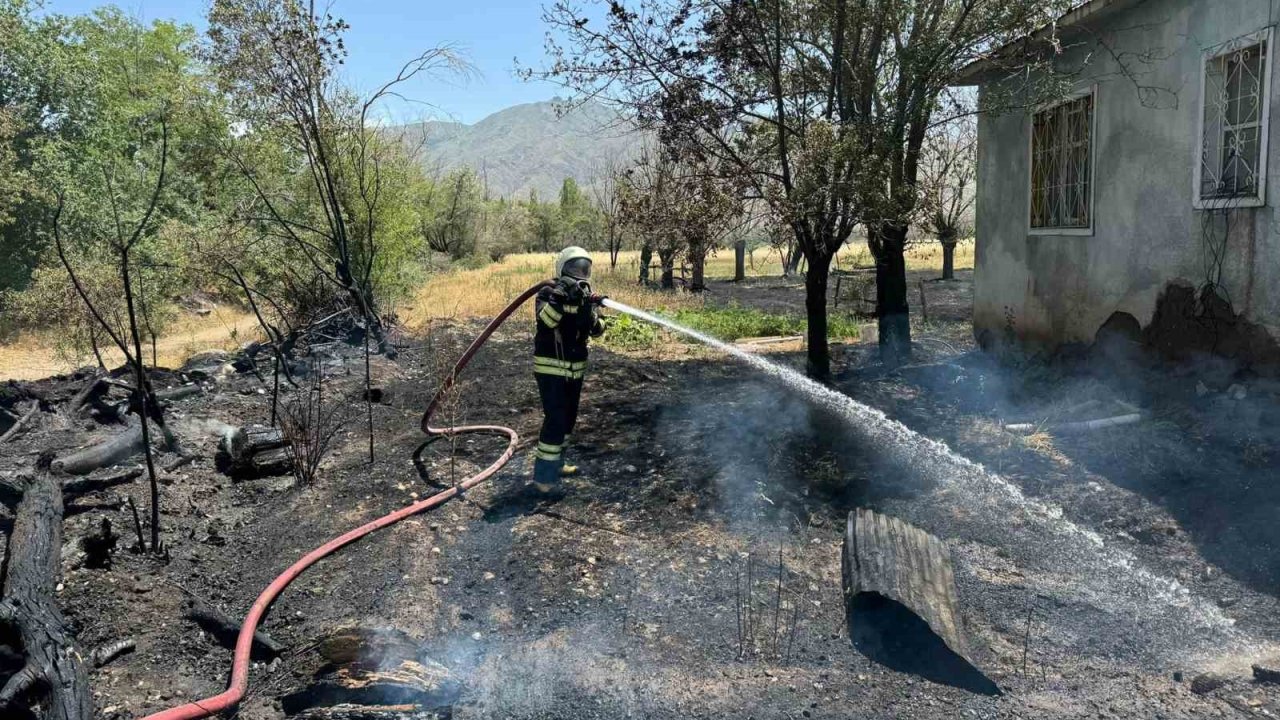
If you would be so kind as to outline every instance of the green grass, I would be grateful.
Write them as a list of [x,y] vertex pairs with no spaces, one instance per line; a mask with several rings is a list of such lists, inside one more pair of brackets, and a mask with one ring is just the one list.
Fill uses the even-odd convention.
[[[795,335],[806,333],[807,321],[800,316],[771,314],[759,310],[735,306],[717,308],[682,309],[676,313],[675,318],[677,322],[725,341],[735,341],[742,338]],[[828,338],[858,338],[860,328],[857,322],[843,315],[831,314],[828,318]]]
[[[804,334],[807,328],[807,321],[800,316],[774,314],[734,305],[727,307],[682,308],[671,315],[676,322],[724,341],[732,342],[743,338],[798,335]],[[649,323],[624,315],[613,322],[602,339],[607,347],[630,350],[650,348],[660,337],[659,330]],[[839,314],[830,314],[828,320],[828,337],[834,339],[856,339],[859,335],[859,324],[855,319]],[[682,335],[677,338],[683,342],[696,342]]]

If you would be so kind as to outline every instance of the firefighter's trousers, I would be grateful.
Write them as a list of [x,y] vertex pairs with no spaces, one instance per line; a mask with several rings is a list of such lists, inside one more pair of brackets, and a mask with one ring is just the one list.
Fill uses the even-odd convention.
[[535,373],[544,415],[537,445],[534,475],[535,482],[551,485],[559,480],[560,470],[564,463],[563,453],[576,423],[583,384],[583,378],[539,373]]

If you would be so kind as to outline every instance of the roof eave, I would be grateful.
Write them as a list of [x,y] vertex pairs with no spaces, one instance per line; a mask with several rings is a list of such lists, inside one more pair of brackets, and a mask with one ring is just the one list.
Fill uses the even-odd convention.
[[1072,30],[1094,22],[1100,21],[1110,15],[1146,1],[1147,0],[1091,0],[1064,14],[1054,21],[1023,37],[1002,46],[986,57],[980,58],[968,64],[960,70],[950,84],[957,87],[981,85],[999,71],[1009,69],[1001,65],[1000,60],[1010,55],[1010,49],[1022,43],[1044,39],[1056,32],[1060,36],[1068,36],[1072,34]]

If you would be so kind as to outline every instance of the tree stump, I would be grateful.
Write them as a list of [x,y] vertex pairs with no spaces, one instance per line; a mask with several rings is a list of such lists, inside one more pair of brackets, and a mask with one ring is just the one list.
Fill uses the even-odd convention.
[[0,602],[0,622],[15,630],[25,658],[25,666],[7,679],[0,691],[0,716],[10,717],[10,706],[19,701],[27,707],[41,706],[45,720],[89,720],[92,716],[92,703],[84,654],[74,640],[54,599],[61,559],[63,510],[62,489],[56,478],[47,472],[42,472],[25,487],[8,542],[4,597]]
[[457,700],[462,688],[460,680],[447,668],[429,658],[417,641],[398,629],[351,626],[337,629],[319,643],[319,651],[327,663],[310,686],[280,698],[285,714],[292,715],[305,712],[317,713],[320,708],[330,708],[329,717],[347,716],[356,707],[376,718],[380,707],[394,706],[401,712],[420,713],[449,708]]
[[842,556],[842,574],[848,631],[852,644],[871,659],[899,671],[913,673],[934,681],[985,694],[999,694],[999,688],[981,672],[970,659],[970,650],[959,619],[950,551],[940,540],[903,521],[860,508],[848,516]]
[[281,429],[258,425],[250,425],[234,429],[222,437],[215,459],[218,469],[236,479],[248,479],[278,475],[289,472],[292,467],[292,457]]

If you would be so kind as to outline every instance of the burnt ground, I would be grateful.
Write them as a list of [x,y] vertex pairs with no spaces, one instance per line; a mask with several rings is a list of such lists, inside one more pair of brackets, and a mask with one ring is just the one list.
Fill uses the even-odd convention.
[[[1249,678],[1249,663],[1270,658],[1277,633],[1277,401],[1275,385],[1195,369],[995,361],[974,353],[963,326],[968,277],[929,286],[931,323],[917,325],[917,363],[889,372],[877,365],[869,343],[838,348],[839,389],[1000,474],[997,480],[902,431],[871,432],[848,428],[767,378],[708,352],[664,353],[660,360],[596,350],[573,451],[584,471],[558,504],[531,505],[518,491],[532,458],[528,446],[492,481],[433,512],[406,520],[322,561],[284,592],[263,627],[289,649],[277,663],[254,667],[242,718],[281,718],[279,697],[308,686],[320,665],[314,646],[330,629],[351,622],[400,628],[417,638],[466,685],[451,714],[457,718],[850,718],[1144,718],[1269,717],[1280,711],[1280,690]],[[342,531],[409,503],[488,462],[501,448],[498,440],[474,436],[430,447],[430,479],[418,477],[410,458],[421,439],[417,422],[442,367],[461,351],[479,325],[458,324],[415,339],[395,363],[374,358],[374,378],[388,392],[374,410],[378,459],[366,462],[363,416],[354,417],[315,484],[299,485],[290,476],[235,482],[215,471],[209,419],[238,425],[269,418],[269,401],[252,375],[237,375],[172,408],[173,424],[201,458],[167,475],[162,497],[168,562],[127,552],[132,522],[126,509],[97,509],[69,517],[61,602],[86,648],[129,636],[139,649],[92,674],[100,717],[129,718],[223,690],[231,654],[181,616],[183,601],[193,594],[239,618],[274,575],[308,550]],[[941,536],[953,551],[964,623],[984,667],[1005,692],[998,697],[976,695],[873,664],[849,645],[840,588],[840,542],[846,512],[860,504],[899,515]],[[499,333],[471,365],[457,403],[443,420],[507,423],[530,439],[540,419],[524,328],[514,325]],[[1083,400],[1118,398],[1144,410],[1143,423],[1089,433],[1012,433],[1005,422],[1049,423]],[[43,448],[64,451],[89,440],[82,424],[45,412],[38,427],[5,446],[0,470],[23,469]],[[106,516],[123,538],[109,570],[82,567],[74,543]],[[712,297],[760,306],[798,302],[800,288],[763,279],[742,287],[713,283]],[[352,351],[335,363],[330,394],[359,412],[361,358]],[[62,377],[28,385],[54,404],[75,392],[80,380]],[[1192,693],[1189,681],[1205,670],[1221,673],[1227,682],[1205,694]],[[82,500],[130,495],[146,506],[142,480]],[[757,618],[750,638],[740,638],[737,606]],[[799,365],[800,354],[780,351],[773,359]],[[755,588],[736,590],[749,564]],[[784,589],[778,601],[778,548],[784,567]]]

